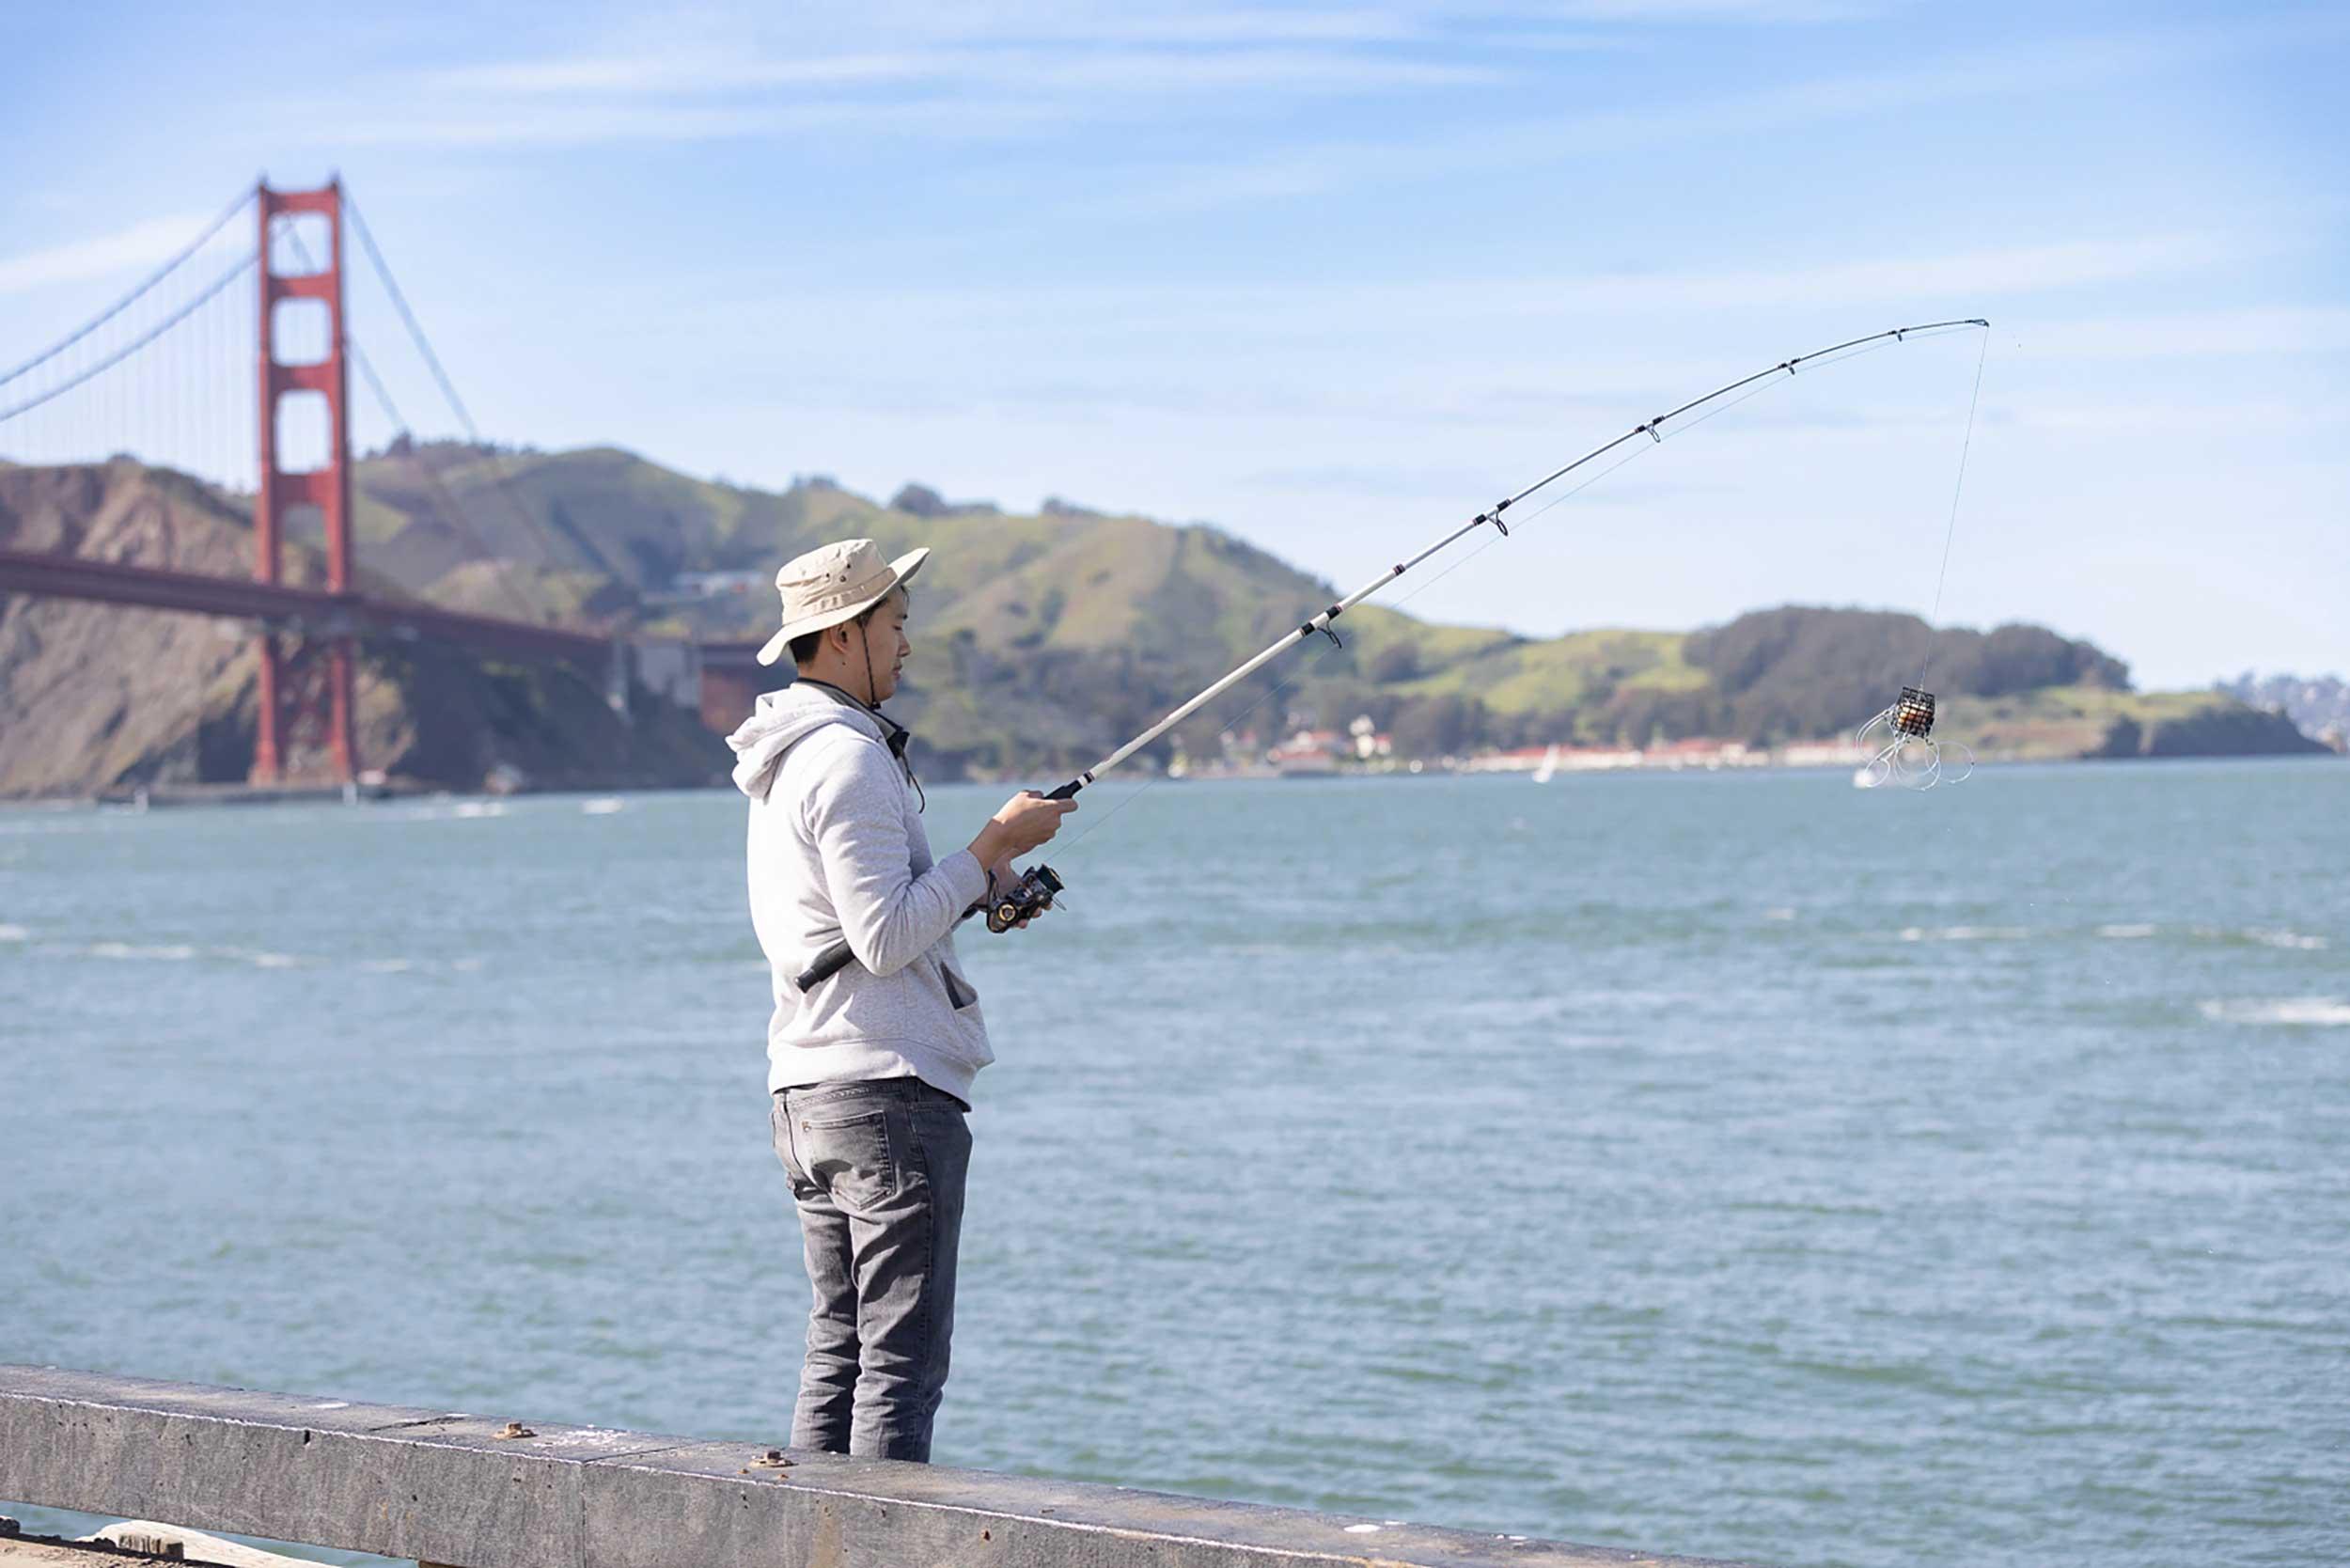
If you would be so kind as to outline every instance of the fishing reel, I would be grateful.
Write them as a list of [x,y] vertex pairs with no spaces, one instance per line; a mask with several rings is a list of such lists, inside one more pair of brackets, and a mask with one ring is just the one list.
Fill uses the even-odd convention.
[[1002,933],[1010,930],[1022,920],[1052,908],[1054,897],[1063,891],[1065,886],[1060,877],[1048,866],[1039,864],[1028,869],[1016,885],[995,898],[987,909],[986,923],[992,933]]

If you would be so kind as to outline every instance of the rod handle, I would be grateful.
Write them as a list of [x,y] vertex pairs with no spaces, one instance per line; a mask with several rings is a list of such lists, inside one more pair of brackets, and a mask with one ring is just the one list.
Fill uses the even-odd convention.
[[844,939],[828,948],[796,977],[793,983],[804,995],[816,984],[837,973],[853,962],[854,954],[849,944]]
[[1043,798],[1049,800],[1065,800],[1073,798],[1083,787],[1083,780],[1073,779],[1046,793]]

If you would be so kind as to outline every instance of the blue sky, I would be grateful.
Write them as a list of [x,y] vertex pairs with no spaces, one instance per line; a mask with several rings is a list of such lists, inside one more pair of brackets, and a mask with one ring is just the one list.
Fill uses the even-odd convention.
[[[819,471],[881,496],[906,479],[1025,510],[1045,495],[1222,525],[1350,588],[1475,509],[1668,405],[1791,353],[1906,321],[1984,315],[1995,322],[1943,611],[1962,624],[2029,619],[2103,642],[2151,685],[2194,684],[2242,668],[2350,668],[2350,18],[2339,7],[1940,6],[1831,0],[1469,5],[1049,5],[693,8],[12,7],[0,43],[0,361],[29,353],[133,283],[261,170],[287,186],[343,173],[485,432],[548,447],[612,441],[694,473],[773,485]],[[1543,634],[1603,623],[1684,628],[1783,601],[1929,607],[1981,344],[1971,336],[1910,344],[1788,384],[1644,458],[1418,595],[1413,612]],[[421,431],[453,430],[378,292],[358,288],[352,327]]]

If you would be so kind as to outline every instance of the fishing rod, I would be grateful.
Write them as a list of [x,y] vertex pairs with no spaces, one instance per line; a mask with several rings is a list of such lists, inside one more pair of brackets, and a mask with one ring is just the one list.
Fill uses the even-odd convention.
[[[1320,635],[1343,647],[1332,625],[1343,613],[1480,527],[1491,525],[1501,538],[1509,536],[1508,510],[1590,463],[1643,435],[1661,444],[1666,424],[1771,378],[1795,374],[1799,366],[1875,345],[1969,327],[1989,331],[1987,319],[1968,318],[1904,326],[1871,334],[1794,357],[1734,381],[1641,423],[1496,502],[1423,549],[1319,612],[1073,778],[1046,793],[1043,799],[1068,800],[1284,652]],[[1013,888],[992,896],[985,914],[990,931],[1002,933],[1048,907],[1066,884],[1048,865],[1032,867]],[[794,982],[803,993],[854,960],[846,939],[830,946]],[[1924,696],[1923,733],[1931,732],[1932,698]],[[1919,720],[1904,712],[1904,733],[1917,736]]]

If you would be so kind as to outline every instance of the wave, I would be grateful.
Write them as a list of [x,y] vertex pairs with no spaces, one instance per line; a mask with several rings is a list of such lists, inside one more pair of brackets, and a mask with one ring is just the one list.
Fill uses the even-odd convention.
[[2301,997],[2259,999],[2208,1000],[2199,1004],[2203,1016],[2215,1022],[2300,1027],[2350,1027],[2350,1001],[2330,997]]
[[617,813],[624,809],[625,802],[617,797],[601,797],[581,802],[580,809],[584,815],[605,815]]
[[2245,937],[2263,945],[2295,950],[2324,950],[2328,945],[2324,937],[2295,933],[2288,930],[2251,928],[2242,933]]
[[[2177,939],[2240,945],[2256,945],[2295,951],[2325,951],[2332,945],[2327,937],[2274,927],[2227,928],[2204,925],[2168,928],[2152,923],[2107,923],[2092,928],[2095,937],[2110,940],[2142,940],[2166,935]],[[2014,941],[2038,936],[2060,938],[2076,933],[2077,929],[2052,928],[2039,931],[2018,926],[1956,925],[1942,927],[1909,926],[1895,933],[1902,942],[1972,941]]]
[[2031,934],[2028,928],[2018,927],[1961,925],[1940,928],[1906,927],[1898,933],[1898,939],[1904,942],[1993,940],[2021,940]]
[[142,946],[110,941],[94,944],[86,949],[87,956],[103,959],[123,960],[187,961],[198,957],[198,949],[185,945],[166,945]]
[[30,933],[25,927],[9,924],[0,924],[0,942],[23,943],[30,940]]
[[[2234,944],[2253,944],[2290,950],[2325,951],[2330,947],[2328,938],[2280,928],[2260,927],[2232,928],[2200,925],[2170,930],[2195,941]],[[2099,937],[2123,940],[2152,938],[2163,933],[2165,928],[2150,923],[2117,923],[2098,926],[2095,931]]]
[[2265,927],[2226,928],[2199,925],[2187,929],[2187,934],[2197,940],[2233,944],[2252,944],[2291,950],[2325,950],[2329,945],[2326,938],[2295,932],[2287,929]]
[[[472,973],[484,967],[479,958],[444,959],[384,957],[347,960],[235,947],[202,947],[187,944],[136,945],[113,940],[85,945],[48,944],[39,950],[52,955],[113,961],[210,962],[247,965],[263,969],[282,969],[333,967],[347,962],[362,972],[383,974],[445,970]],[[0,941],[29,941],[29,933],[20,926],[0,926]]]

